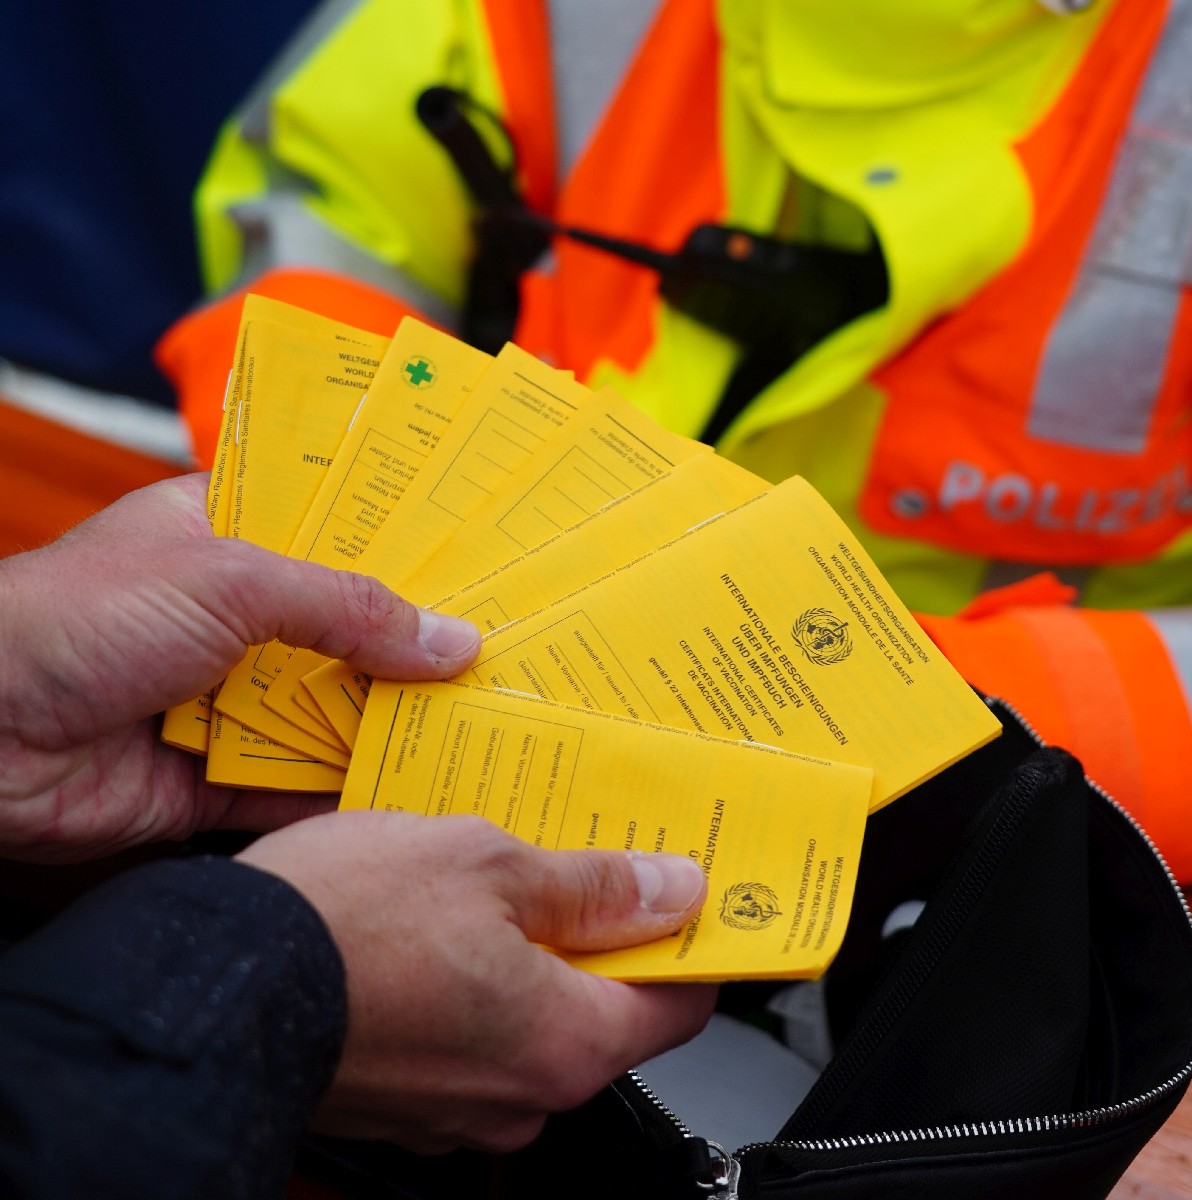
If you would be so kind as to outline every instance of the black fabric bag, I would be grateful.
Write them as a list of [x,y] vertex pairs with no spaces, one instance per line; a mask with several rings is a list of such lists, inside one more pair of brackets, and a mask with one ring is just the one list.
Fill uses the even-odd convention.
[[[1103,1197],[1181,1099],[1192,1073],[1192,921],[1178,887],[1147,838],[1119,806],[1084,778],[1079,764],[1061,749],[1044,748],[1014,713],[991,700],[1006,729],[1002,737],[870,818],[848,935],[826,983],[837,1050],[808,1095],[772,1141],[725,1150],[685,1128],[632,1072],[578,1110],[552,1119],[542,1137],[525,1151],[500,1159],[465,1153],[424,1161],[387,1149],[311,1143],[304,1166],[355,1195],[442,1198],[497,1196],[664,1200],[729,1196],[836,1200],[879,1195],[885,1200],[1012,1196],[1016,1200]],[[896,904],[927,901],[914,926],[896,939],[882,938],[882,925]]]

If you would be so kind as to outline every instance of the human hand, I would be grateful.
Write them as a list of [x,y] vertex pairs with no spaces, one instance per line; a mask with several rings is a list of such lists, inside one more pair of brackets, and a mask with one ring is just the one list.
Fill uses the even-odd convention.
[[625,1070],[694,1036],[710,1016],[717,989],[704,984],[626,985],[575,969],[542,946],[579,951],[634,945],[675,931],[693,915],[707,894],[703,871],[681,856],[604,851],[551,851],[522,843],[482,818],[356,811],[316,817],[261,838],[237,857],[296,886],[322,915],[344,958],[348,992],[348,1030],[339,1070],[316,1118],[323,1131],[341,1136],[388,1140],[424,1154],[465,1146],[499,1153],[514,1150],[535,1138],[549,1113],[576,1107]]
[[274,639],[352,662],[360,671],[400,679],[447,678],[465,668],[479,648],[479,633],[467,622],[431,614],[402,600],[374,579],[286,558],[239,540],[213,537],[205,515],[206,475],[191,475],[158,483],[125,497],[48,546],[0,562],[0,856],[64,862],[110,853],[136,843],[185,837],[198,830],[220,827],[264,831],[335,806],[334,797],[250,792],[207,785],[201,759],[161,744],[154,714],[212,688],[251,646]]

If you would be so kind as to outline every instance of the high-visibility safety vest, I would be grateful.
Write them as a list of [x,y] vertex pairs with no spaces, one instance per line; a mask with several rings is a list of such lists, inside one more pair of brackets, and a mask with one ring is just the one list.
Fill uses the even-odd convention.
[[[248,285],[387,333],[405,311],[457,328],[473,244],[474,203],[450,159],[413,115],[423,89],[444,84],[468,95],[499,161],[512,162],[529,207],[558,221],[671,252],[703,221],[850,249],[879,244],[889,280],[888,301],[821,338],[747,404],[718,441],[719,450],[767,478],[805,475],[856,529],[903,599],[928,617],[926,627],[971,681],[1016,703],[1045,737],[1074,749],[1097,780],[1130,805],[1187,879],[1192,879],[1192,719],[1192,404],[1192,228],[1187,201],[1192,183],[1192,0],[1101,0],[1065,17],[1032,0],[846,0],[830,5],[767,4],[757,0],[664,0],[581,156],[559,181],[549,0],[337,0],[323,7],[223,132],[197,196],[202,257],[213,293]],[[662,301],[653,270],[560,237],[545,263],[525,273],[516,341],[594,384],[611,384],[666,426],[699,437],[741,355],[737,343]],[[211,442],[238,312],[231,298],[200,311],[165,336],[158,358],[178,383],[200,447]],[[1065,584],[1018,581],[1050,568]]]

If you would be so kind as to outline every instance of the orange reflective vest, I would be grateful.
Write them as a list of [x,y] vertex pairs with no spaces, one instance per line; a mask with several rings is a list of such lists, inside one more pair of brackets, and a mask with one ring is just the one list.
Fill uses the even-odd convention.
[[[982,44],[967,0],[918,0],[905,11],[875,7],[875,22],[937,21],[924,43],[938,50],[949,3],[973,53],[939,54],[938,79],[890,60],[879,80],[860,73],[862,49],[838,46],[842,66],[833,71],[833,14],[722,0],[667,0],[588,146],[556,192],[548,35],[543,3],[476,2],[482,33],[466,44],[490,65],[530,202],[562,222],[673,250],[695,224],[711,220],[804,238],[878,237],[890,266],[890,304],[830,336],[755,399],[727,432],[720,449],[763,475],[805,474],[851,522],[905,599],[927,611],[954,612],[1013,564],[1060,567],[1105,614],[1071,606],[1074,591],[1048,583],[1012,588],[953,617],[925,617],[927,630],[973,683],[1006,698],[1141,816],[1184,879],[1192,880],[1192,824],[1184,819],[1192,789],[1192,617],[1189,469],[1192,437],[1187,289],[1192,227],[1183,216],[1192,98],[1181,64],[1192,60],[1192,4],[1104,0],[1083,17],[1055,18],[1028,0],[998,0],[1005,36]],[[548,268],[526,274],[517,340],[528,349],[597,382],[613,382],[666,425],[697,435],[735,362],[735,347],[662,304],[654,272],[561,238]],[[211,443],[234,335],[237,303],[232,297],[171,330],[160,347],[162,367],[177,380],[200,446]],[[382,332],[413,307],[408,299],[301,267],[282,264],[253,287]],[[420,265],[416,238],[378,230],[374,253],[454,305],[458,298],[441,262]],[[778,50],[798,51],[801,20],[817,66],[784,75]],[[358,251],[365,205],[354,199],[343,225]],[[295,130],[303,76],[277,100]],[[949,163],[949,145],[981,177],[975,184]],[[289,175],[317,159],[286,151]],[[464,34],[443,34],[458,64]],[[884,61],[879,29],[866,68]],[[956,252],[930,253],[932,230]],[[376,137],[397,118],[378,112]],[[805,90],[822,87],[822,107]]]
[[1192,190],[1192,120],[1187,65],[1192,54],[1192,15],[1186,6],[1118,5],[1059,100],[1016,147],[1032,192],[1034,216],[1028,241],[1013,263],[958,310],[941,320],[874,376],[888,400],[861,504],[865,519],[877,529],[995,556],[1052,564],[1091,564],[1143,560],[1165,547],[1192,523],[1192,292],[1192,227],[1186,201]]
[[35,549],[63,533],[132,490],[179,473],[183,467],[130,448],[102,440],[5,400],[0,394],[0,484],[7,502],[0,513],[0,557]]

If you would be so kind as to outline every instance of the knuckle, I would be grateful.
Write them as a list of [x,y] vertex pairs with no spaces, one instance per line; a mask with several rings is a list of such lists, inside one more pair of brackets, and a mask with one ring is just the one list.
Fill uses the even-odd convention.
[[477,866],[498,875],[520,875],[524,866],[525,846],[490,820],[476,815],[460,815],[457,831],[458,836],[465,838]]
[[332,635],[334,645],[329,647],[331,655],[371,670],[392,666],[390,660],[394,650],[416,638],[418,629],[416,609],[372,576],[351,572],[332,571],[332,575],[344,617]]
[[422,818],[425,823],[420,828],[424,852],[450,863],[462,883],[476,886],[492,897],[519,896],[526,871],[526,859],[529,848],[487,818],[470,814],[451,814],[444,817]]
[[605,923],[609,916],[626,912],[637,907],[638,897],[636,884],[627,868],[618,859],[616,855],[579,852],[576,856],[576,903],[574,913],[577,930],[583,932]]
[[573,1110],[589,1100],[608,1080],[602,1077],[571,1075],[564,1079],[559,1079],[545,1098],[547,1111],[556,1112],[564,1112]]
[[471,1147],[488,1153],[501,1154],[512,1153],[526,1147],[540,1135],[546,1123],[546,1114],[534,1113],[509,1118],[494,1127],[473,1134],[467,1141]]
[[362,624],[371,631],[390,632],[395,623],[409,625],[410,606],[374,577],[354,572],[338,572],[338,576],[347,604],[357,613]]
[[536,1041],[534,1060],[531,1074],[535,1081],[534,1100],[545,1112],[563,1112],[572,1110],[587,1101],[620,1072],[605,1043],[590,1027],[570,1024],[556,1027],[551,1031],[541,1031]]

